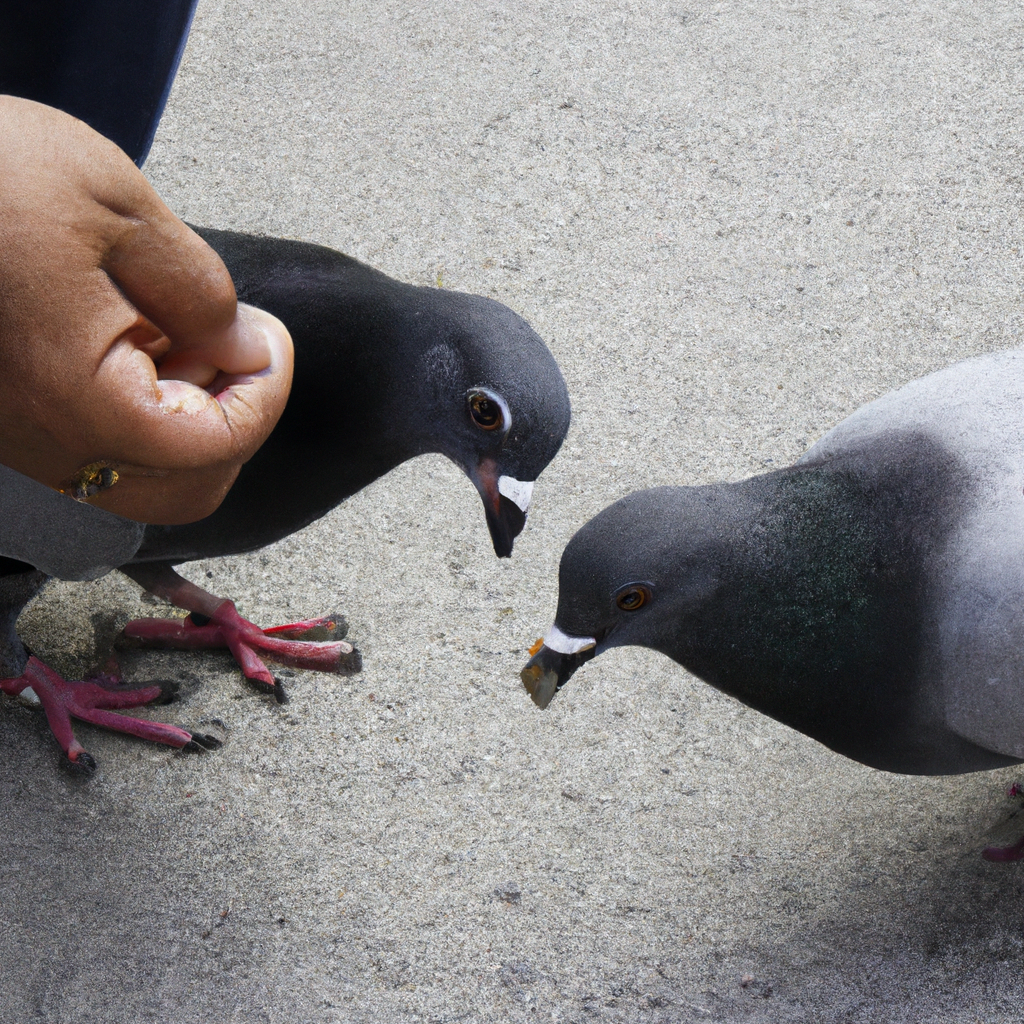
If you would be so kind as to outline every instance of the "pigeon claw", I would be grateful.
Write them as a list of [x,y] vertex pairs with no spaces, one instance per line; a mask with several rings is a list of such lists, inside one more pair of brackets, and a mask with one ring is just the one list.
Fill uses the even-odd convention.
[[223,741],[213,735],[201,733],[191,733],[191,739],[181,749],[185,752],[205,753],[219,749],[223,746]]
[[150,686],[157,686],[160,690],[160,694],[152,703],[156,705],[164,705],[174,703],[179,699],[179,693],[180,685],[177,681],[165,680],[152,680],[146,684]]
[[282,681],[277,676],[271,676],[272,682],[268,683],[263,677],[256,678],[244,673],[246,681],[259,693],[266,696],[272,696],[278,704],[287,704],[290,698],[284,688]]
[[74,758],[68,753],[65,758],[64,766],[68,772],[74,776],[82,778],[89,778],[93,776],[97,769],[97,764],[94,758],[87,751],[83,750]]
[[67,758],[67,766],[77,774],[90,775],[95,771],[96,763],[77,740],[70,719],[75,718],[104,728],[179,748],[191,741],[193,735],[175,726],[136,718],[114,712],[153,703],[162,697],[164,690],[160,684],[133,689],[114,688],[119,680],[112,676],[102,676],[102,683],[94,680],[66,680],[32,655],[21,676],[0,680],[0,691],[12,697],[34,697],[42,707],[54,736]]
[[[148,646],[178,649],[206,649],[229,648],[247,680],[267,687],[282,704],[283,690],[280,683],[267,668],[262,658],[291,667],[344,674],[361,671],[361,658],[353,646],[340,638],[347,630],[344,618],[332,616],[302,621],[264,630],[240,616],[232,601],[223,601],[210,616],[193,613],[184,619],[143,619],[130,621],[124,628],[124,635]],[[327,635],[339,638],[327,640],[309,640],[304,637]]]

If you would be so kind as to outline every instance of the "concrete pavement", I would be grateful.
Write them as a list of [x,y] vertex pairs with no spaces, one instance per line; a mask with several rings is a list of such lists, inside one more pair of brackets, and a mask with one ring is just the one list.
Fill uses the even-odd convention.
[[[101,769],[87,784],[63,776],[43,722],[11,704],[0,713],[3,927],[0,942],[0,1022],[49,1024],[604,1021],[998,1022],[1020,1020],[1023,869],[982,862],[980,847],[1024,832],[1024,815],[1002,794],[1014,771],[930,780],[886,775],[856,765],[718,694],[655,653],[618,649],[580,671],[549,711],[535,710],[517,679],[526,649],[553,617],[558,554],[579,524],[626,491],[657,484],[735,479],[789,462],[851,410],[915,377],[973,354],[1021,345],[1024,15],[1009,3],[729,2],[416,4],[291,0],[262,5],[203,0],[146,173],[171,207],[194,223],[296,237],[331,245],[405,280],[494,295],[531,321],[562,365],[575,406],[567,445],[537,486],[530,521],[510,564],[494,559],[476,494],[457,469],[432,456],[405,465],[307,530],[263,552],[185,569],[264,625],[338,609],[347,615],[366,670],[352,680],[295,672],[289,705],[277,706],[245,689],[226,656],[150,654],[129,661],[133,678],[179,678],[185,699],[159,712],[169,721],[223,723],[228,742],[217,755],[190,758],[79,726]],[[119,621],[158,611],[118,574],[92,584],[53,584],[21,619],[25,641],[61,671],[82,671]]]

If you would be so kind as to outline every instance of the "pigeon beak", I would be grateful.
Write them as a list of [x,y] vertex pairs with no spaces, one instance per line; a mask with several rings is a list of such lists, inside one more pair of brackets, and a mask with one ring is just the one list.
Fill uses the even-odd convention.
[[530,648],[531,658],[520,673],[524,686],[537,706],[544,710],[556,694],[580,666],[595,657],[597,640],[591,637],[575,637],[564,633],[553,624],[545,638]]
[[534,482],[523,482],[509,476],[498,474],[498,466],[492,459],[484,459],[473,473],[469,474],[482,498],[487,522],[495,552],[500,557],[511,557],[514,540],[524,529]]

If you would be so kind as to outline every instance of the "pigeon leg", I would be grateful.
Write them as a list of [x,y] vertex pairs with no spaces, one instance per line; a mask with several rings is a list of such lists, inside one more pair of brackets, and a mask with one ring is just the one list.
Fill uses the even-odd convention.
[[145,563],[121,568],[124,572],[150,592],[190,612],[184,620],[168,619],[133,620],[125,626],[124,635],[152,646],[179,649],[229,648],[247,679],[272,689],[279,701],[284,699],[282,686],[261,660],[261,655],[272,661],[289,666],[337,673],[358,671],[361,666],[359,655],[351,644],[339,639],[328,641],[300,639],[305,636],[328,634],[339,626],[336,620],[326,617],[293,623],[264,630],[240,616],[233,602],[213,595],[183,578],[167,563]]
[[0,680],[0,691],[10,696],[35,697],[42,706],[53,734],[72,765],[87,773],[95,770],[95,762],[74,736],[71,721],[72,717],[109,729],[178,748],[205,748],[221,745],[212,737],[194,734],[172,725],[134,718],[114,713],[112,709],[132,708],[151,703],[165,694],[164,688],[156,685],[135,689],[112,689],[110,685],[120,681],[113,677],[103,677],[105,685],[92,680],[65,680],[33,655],[27,659],[22,676]]

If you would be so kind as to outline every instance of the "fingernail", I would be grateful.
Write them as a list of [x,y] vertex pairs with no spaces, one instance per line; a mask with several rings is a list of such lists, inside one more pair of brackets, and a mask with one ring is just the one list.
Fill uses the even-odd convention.
[[275,372],[280,368],[287,351],[291,348],[292,340],[287,328],[279,319],[266,311],[240,302],[238,306],[239,315],[244,316],[249,325],[258,329],[267,348],[267,362],[264,368],[251,376],[260,376]]

